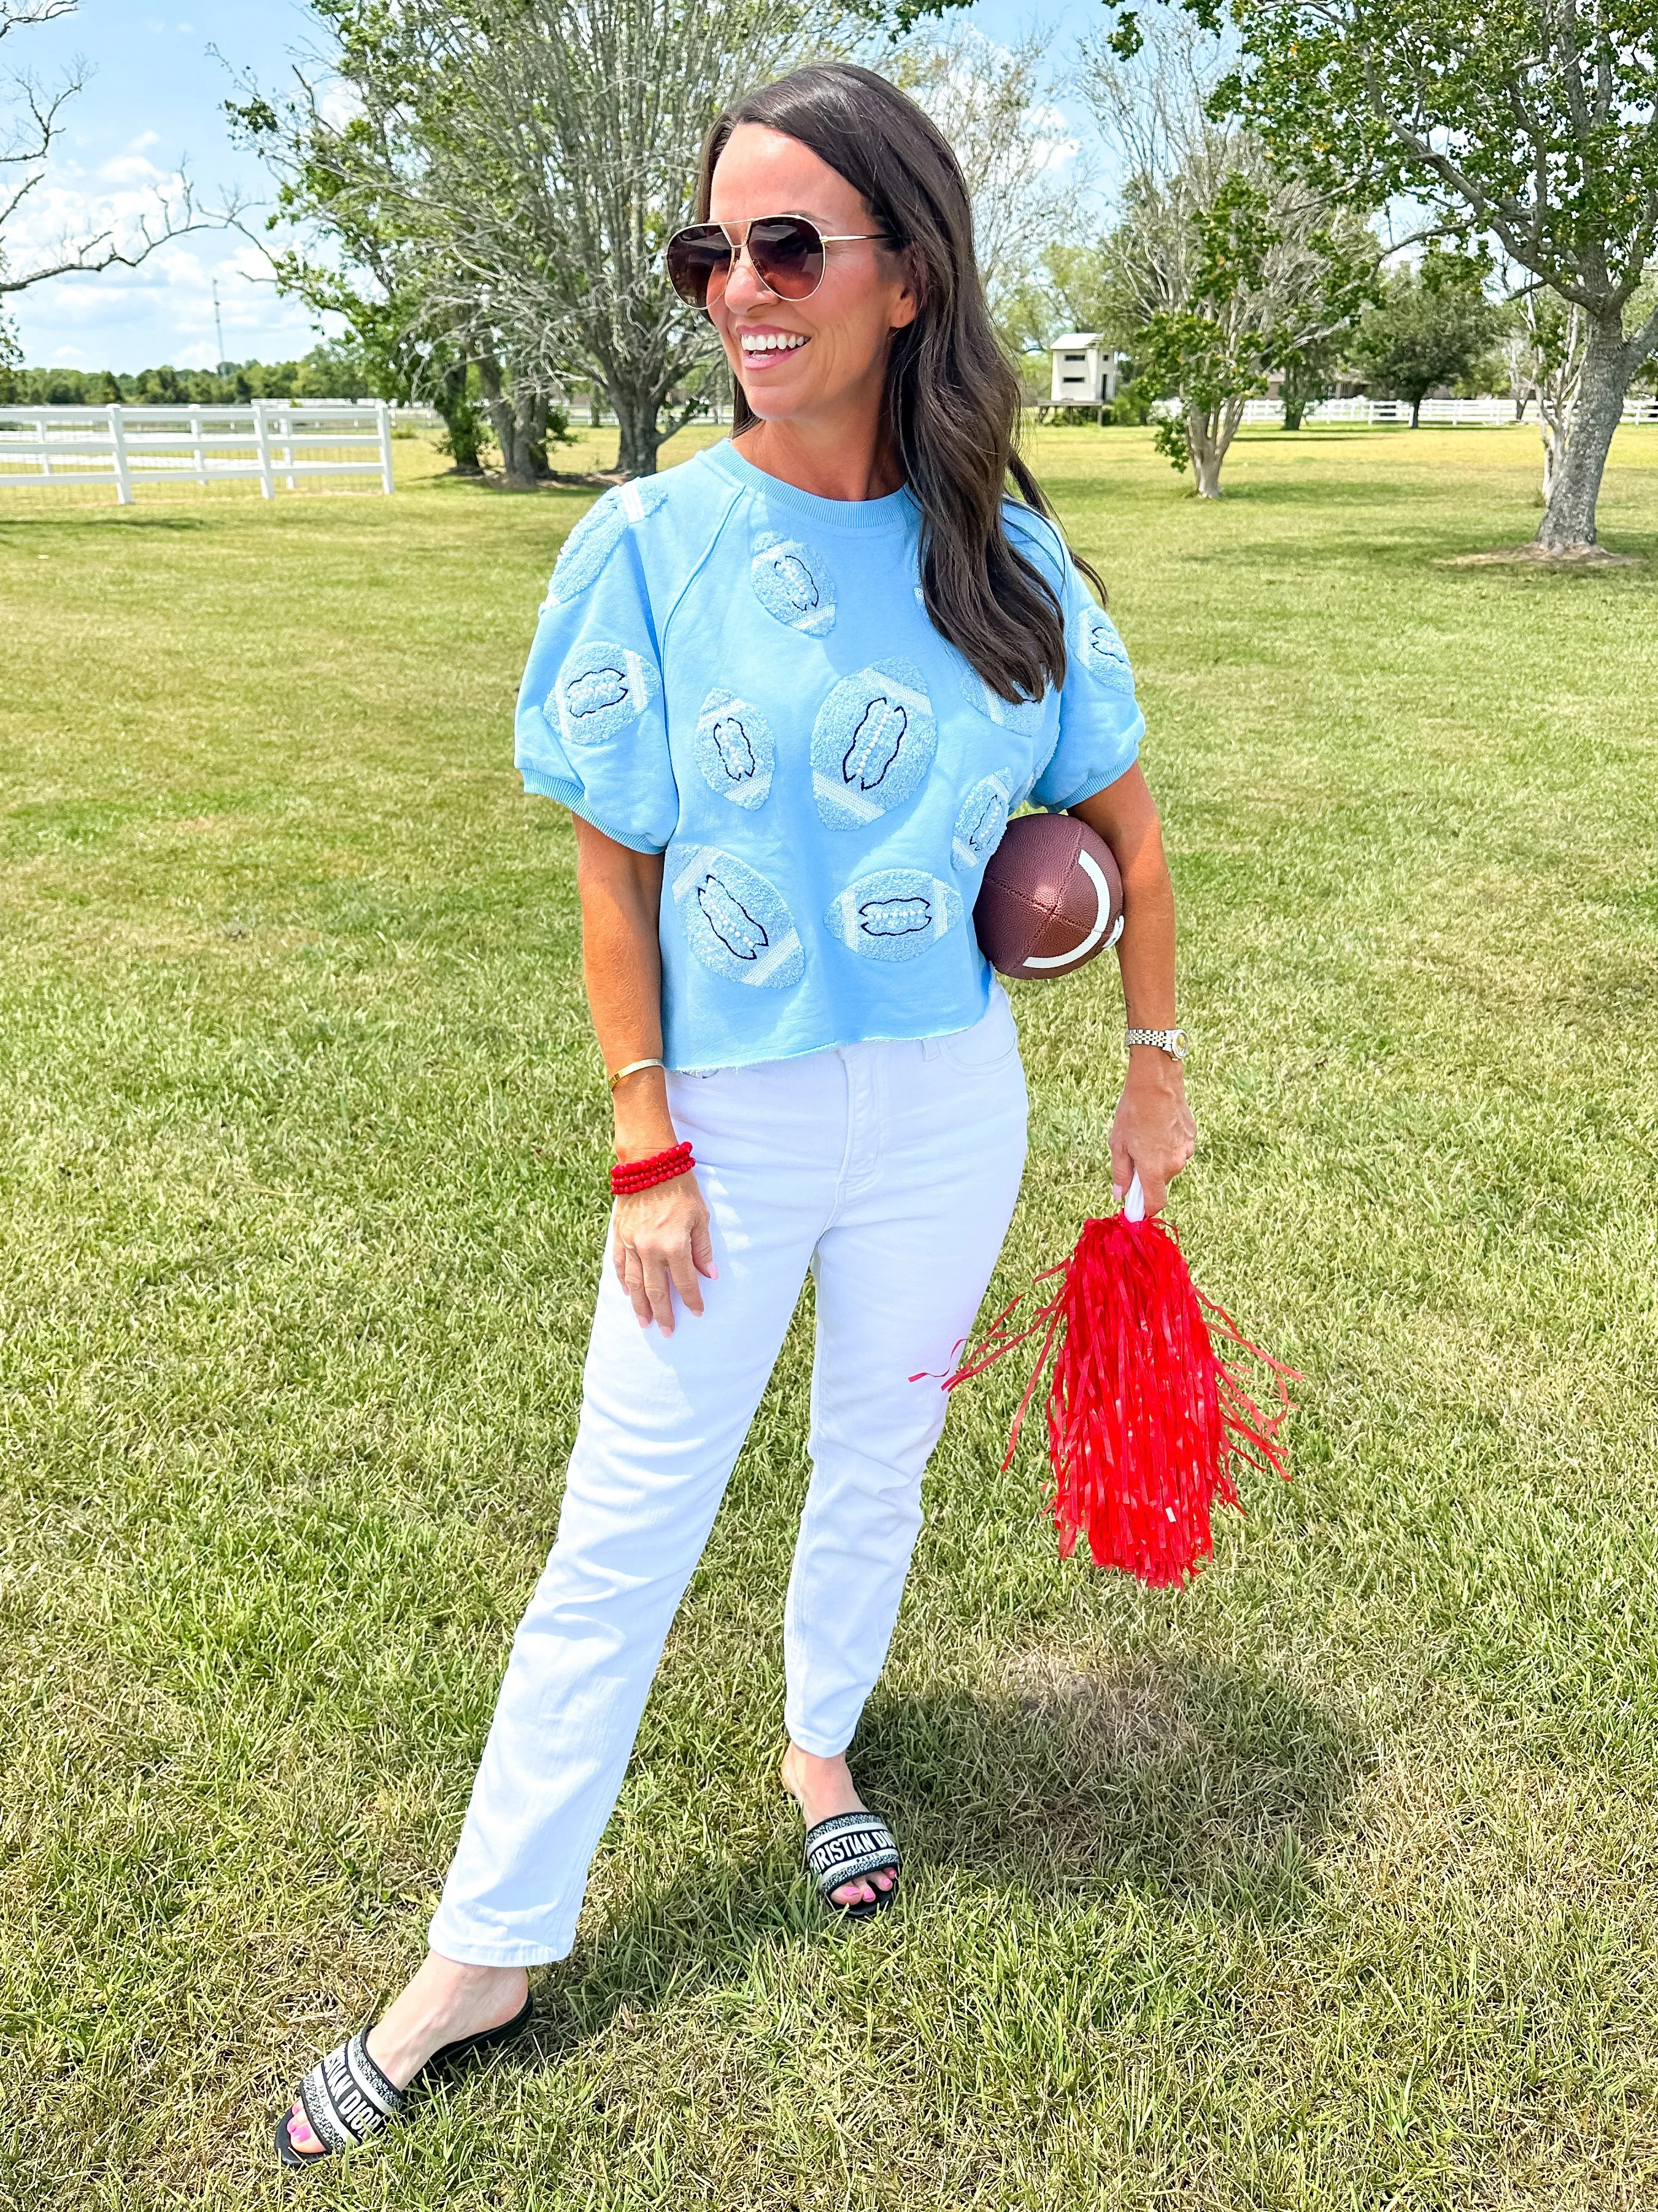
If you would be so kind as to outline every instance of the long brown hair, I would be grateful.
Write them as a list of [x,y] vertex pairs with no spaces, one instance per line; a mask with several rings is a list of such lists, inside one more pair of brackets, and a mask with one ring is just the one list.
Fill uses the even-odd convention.
[[[992,690],[1010,702],[1035,698],[1065,682],[1066,647],[1061,608],[1048,580],[1009,538],[1002,507],[1009,477],[1029,507],[1052,520],[1048,501],[1015,448],[1022,396],[1019,380],[995,335],[974,252],[970,197],[954,153],[926,112],[884,77],[853,64],[805,66],[735,101],[715,122],[703,151],[697,186],[698,220],[708,221],[714,171],[733,130],[742,124],[767,126],[804,144],[859,191],[877,227],[907,260],[919,307],[914,320],[891,336],[884,405],[905,481],[921,510],[920,569],[926,609],[937,630],[957,647]],[[738,385],[733,432],[738,434],[756,420]],[[1077,565],[1104,594],[1093,569],[1079,560]]]

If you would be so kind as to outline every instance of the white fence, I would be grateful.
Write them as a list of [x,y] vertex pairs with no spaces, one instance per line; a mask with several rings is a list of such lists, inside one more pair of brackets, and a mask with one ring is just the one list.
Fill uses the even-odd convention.
[[243,406],[0,407],[0,489],[50,482],[58,485],[113,483],[119,504],[132,505],[137,484],[192,483],[200,487],[232,479],[258,480],[264,498],[274,498],[279,483],[292,491],[301,478],[374,476],[386,495],[395,490],[392,438],[392,414],[386,403],[253,401]]
[[[1518,419],[1511,398],[1488,396],[1471,398],[1427,398],[1421,404],[1421,424],[1455,427],[1514,427]],[[1308,408],[1304,419],[1309,422],[1385,425],[1410,424],[1410,404],[1402,400],[1374,400],[1360,398],[1321,400]],[[1245,403],[1245,423],[1282,423],[1284,414],[1280,402],[1260,398]],[[1626,400],[1623,412],[1623,422],[1658,423],[1658,398]],[[1530,421],[1536,422],[1535,411],[1527,408]]]

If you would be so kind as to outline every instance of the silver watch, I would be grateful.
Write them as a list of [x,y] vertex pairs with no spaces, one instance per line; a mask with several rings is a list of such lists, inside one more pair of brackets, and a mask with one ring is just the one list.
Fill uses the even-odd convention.
[[1187,1056],[1189,1041],[1184,1029],[1156,1030],[1141,1028],[1129,1028],[1125,1035],[1127,1047],[1152,1046],[1181,1061]]

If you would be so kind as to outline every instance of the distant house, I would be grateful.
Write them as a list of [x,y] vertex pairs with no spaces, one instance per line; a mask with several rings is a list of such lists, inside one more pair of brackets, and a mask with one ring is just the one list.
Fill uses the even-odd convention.
[[1049,347],[1052,368],[1049,405],[1095,407],[1115,400],[1121,358],[1115,350],[1105,345],[1101,333],[1072,332],[1056,338]]

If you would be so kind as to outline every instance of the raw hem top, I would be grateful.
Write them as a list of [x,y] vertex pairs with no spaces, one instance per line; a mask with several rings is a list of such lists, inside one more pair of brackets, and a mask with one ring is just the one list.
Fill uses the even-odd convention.
[[664,1057],[670,1068],[695,1070],[792,1057],[848,1042],[950,1035],[981,1018],[991,978],[971,923],[981,868],[1021,804],[1061,811],[1114,781],[1135,760],[1144,726],[1125,649],[1049,524],[1016,501],[1005,503],[1008,529],[1054,591],[1065,614],[1068,666],[1064,687],[1019,705],[998,697],[929,621],[920,598],[919,507],[907,489],[864,502],[825,500],[767,476],[725,442],[664,474],[614,488],[569,533],[550,586],[518,700],[517,760],[527,789],[556,799],[616,843],[665,859],[661,908]]

